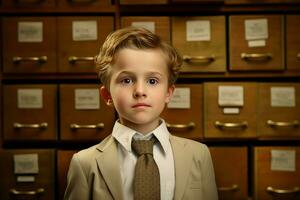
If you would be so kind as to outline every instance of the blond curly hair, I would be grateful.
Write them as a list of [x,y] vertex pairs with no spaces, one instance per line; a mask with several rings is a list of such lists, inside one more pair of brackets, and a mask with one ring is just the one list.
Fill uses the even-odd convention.
[[148,30],[143,28],[127,27],[128,28],[119,29],[115,31],[108,35],[104,43],[101,48],[99,54],[95,58],[96,69],[99,77],[103,85],[108,89],[111,75],[111,69],[115,60],[115,57],[119,50],[126,48],[146,50],[151,49],[160,49],[165,55],[167,64],[169,71],[168,83],[171,85],[175,83],[178,77],[179,72],[182,65],[182,58],[172,46],[165,42],[160,39],[160,37]]

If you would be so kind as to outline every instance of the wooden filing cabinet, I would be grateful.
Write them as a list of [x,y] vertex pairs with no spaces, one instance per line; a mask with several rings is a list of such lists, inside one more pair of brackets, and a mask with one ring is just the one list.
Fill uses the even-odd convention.
[[3,109],[3,116],[5,116],[3,120],[3,134],[4,140],[23,140],[21,141],[30,140],[57,140],[57,85],[38,84],[36,85],[25,85],[4,85],[3,88]]
[[59,199],[62,200],[63,200],[64,193],[66,188],[67,180],[67,175],[69,167],[69,165],[73,155],[76,151],[72,150],[58,150],[57,153],[57,165],[58,183],[58,187]]
[[60,140],[81,140],[99,141],[104,138],[111,133],[114,124],[115,118],[113,107],[109,107],[102,99],[99,94],[99,85],[93,84],[61,84],[60,87]]
[[11,149],[7,150],[0,150],[0,177],[1,175],[0,184],[0,199],[29,199],[52,200],[56,199],[55,196],[55,151],[50,149],[16,149],[12,150]]
[[169,17],[161,16],[124,16],[122,17],[121,18],[121,27],[133,26],[146,28],[147,29],[151,31],[160,36],[163,41],[170,43],[170,19]]
[[258,123],[258,137],[265,138],[298,138],[300,139],[300,83],[259,83],[259,94],[258,116],[259,114]]
[[225,16],[194,16],[192,17],[172,17],[172,43],[175,48],[182,54],[184,61],[182,72],[226,72],[226,27]]
[[3,20],[3,49],[6,49],[3,52],[3,71],[6,73],[48,73],[57,71],[57,67],[56,60],[57,62],[56,49],[56,17],[5,17]]
[[300,147],[293,147],[291,146],[287,147],[270,146],[266,147],[255,147],[254,150],[254,200],[296,200],[300,199]]
[[134,4],[138,5],[145,4],[143,5],[147,4],[145,5],[158,4],[167,4],[168,2],[168,0],[142,0],[144,1],[138,0],[120,0],[120,4],[123,5],[134,5]]
[[216,182],[218,189],[219,196],[219,200],[246,200],[248,196],[248,154],[247,147],[209,147],[210,152],[212,157],[214,167]]
[[287,69],[290,70],[300,70],[300,36],[299,38],[300,32],[300,28],[298,24],[300,20],[300,15],[286,15],[285,21],[286,23],[286,61]]
[[2,0],[1,5],[4,7],[11,8],[13,7],[18,8],[22,7],[20,8],[54,8],[56,3],[55,0]]
[[162,117],[166,122],[170,132],[173,134],[183,137],[198,140],[203,138],[203,126],[202,121],[203,117],[202,113],[202,106],[203,88],[201,84],[177,84],[176,87],[175,92],[171,101],[166,108],[162,114]]
[[283,15],[233,15],[229,17],[229,56],[230,58],[229,69],[233,71],[251,71],[283,70],[285,69],[284,54],[284,42]]
[[107,6],[111,5],[111,0],[58,0],[57,3],[58,8],[62,8],[66,9],[70,8],[74,9],[73,8],[83,9],[81,8],[95,8],[103,6]]
[[256,111],[257,101],[257,84],[248,82],[211,82],[207,83],[204,83],[204,137],[209,138],[229,138],[233,139],[250,138],[255,138],[257,129],[257,115]]
[[58,32],[60,33],[58,36],[58,68],[59,72],[86,73],[95,73],[94,57],[98,54],[101,46],[108,34],[114,30],[114,21],[113,17],[109,16],[105,16],[91,17],[83,16],[85,17],[58,17]]

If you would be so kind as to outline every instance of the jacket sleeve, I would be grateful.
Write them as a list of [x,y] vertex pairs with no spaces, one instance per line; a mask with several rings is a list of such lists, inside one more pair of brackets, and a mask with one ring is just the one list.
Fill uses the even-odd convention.
[[67,185],[64,196],[64,200],[88,200],[90,195],[88,183],[87,179],[87,175],[84,170],[78,158],[77,154],[74,154],[70,163],[67,179]]
[[215,179],[214,169],[213,164],[209,150],[207,146],[205,144],[204,147],[204,152],[203,156],[204,158],[202,161],[203,169],[205,169],[205,173],[203,175],[203,195],[204,199],[214,200],[218,200],[218,193],[216,184]]

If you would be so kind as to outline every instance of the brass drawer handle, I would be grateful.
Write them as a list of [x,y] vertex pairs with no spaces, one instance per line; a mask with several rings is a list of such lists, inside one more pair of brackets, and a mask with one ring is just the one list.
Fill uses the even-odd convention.
[[297,127],[299,126],[299,122],[300,121],[296,120],[289,122],[276,122],[272,120],[268,120],[267,123],[270,127]]
[[240,123],[224,123],[219,121],[215,121],[215,126],[220,129],[227,128],[239,128],[244,129],[248,127],[248,123],[245,121],[244,121]]
[[254,53],[250,54],[246,53],[241,53],[241,57],[243,60],[250,61],[267,61],[271,59],[273,58],[271,57],[273,57],[271,53]]
[[43,122],[39,124],[23,124],[15,122],[13,125],[13,126],[15,129],[28,128],[42,129],[46,129],[48,127],[48,123],[44,122]]
[[194,122],[190,122],[187,124],[172,124],[166,123],[167,127],[168,128],[172,130],[187,130],[194,129],[196,125],[195,124]]
[[69,59],[68,58],[70,64],[74,64],[79,61],[87,61],[94,62],[95,57],[82,57],[70,56]]
[[272,194],[292,194],[299,193],[300,191],[300,187],[295,187],[291,189],[276,189],[270,186],[269,185],[266,189],[266,191]]
[[218,191],[232,191],[233,192],[239,190],[239,186],[236,184],[231,185],[233,186],[227,187],[218,187]]
[[214,55],[208,56],[192,56],[184,55],[183,58],[184,61],[188,63],[204,63],[202,64],[206,63],[210,63],[214,61],[215,61],[215,57]]
[[34,62],[43,63],[47,62],[48,59],[47,56],[33,57],[22,57],[16,56],[12,58],[13,63],[15,64],[19,64],[21,62]]
[[73,124],[70,124],[70,129],[74,130],[81,129],[103,129],[104,127],[104,123],[100,123],[92,125],[80,125],[75,123],[71,123]]
[[298,53],[296,57],[298,57],[296,58],[300,60],[300,53]]
[[40,195],[44,193],[45,191],[45,189],[43,188],[38,188],[38,189],[34,191],[35,190],[31,191],[21,191],[14,189],[10,189],[10,193],[14,195],[32,195],[30,196]]

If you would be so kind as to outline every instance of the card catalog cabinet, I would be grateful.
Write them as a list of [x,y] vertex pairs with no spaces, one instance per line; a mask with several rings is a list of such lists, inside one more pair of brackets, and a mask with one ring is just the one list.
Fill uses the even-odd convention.
[[286,57],[287,61],[286,65],[288,70],[300,70],[300,36],[299,38],[300,32],[299,22],[300,20],[300,15],[286,15],[286,41]]
[[63,198],[67,183],[67,175],[69,167],[70,162],[73,155],[76,151],[70,150],[58,150],[57,153],[57,164],[58,182],[58,186],[59,192],[58,190],[60,200],[63,200]]
[[257,102],[256,104],[257,96],[256,98],[257,85],[256,83],[234,82],[223,82],[225,83],[217,82],[211,82],[209,83],[204,83],[204,136],[207,138],[252,138],[256,137],[256,122],[257,124],[256,108]]
[[3,52],[3,71],[6,73],[43,73],[56,72],[57,68],[56,61],[57,61],[56,52],[56,17],[5,17],[3,20],[3,49],[6,49]]
[[171,101],[167,106],[163,113],[162,112],[162,117],[166,122],[170,132],[176,135],[192,139],[203,139],[203,127],[202,123],[203,115],[202,116],[203,110],[202,105],[203,92],[203,88],[201,84],[177,84],[173,97]]
[[167,42],[170,42],[170,18],[168,17],[154,16],[156,17],[137,16],[131,17],[133,16],[123,16],[125,17],[121,17],[121,26],[123,27],[132,26],[145,28],[155,33],[161,37],[161,39]]
[[58,63],[59,72],[75,72],[82,73],[84,72],[95,73],[94,57],[98,54],[101,46],[108,34],[113,31],[114,27],[114,21],[113,17],[108,16],[92,17],[88,17],[58,17],[58,33],[60,33],[58,36],[58,54],[59,58]]
[[27,85],[3,85],[3,116],[5,116],[3,120],[3,134],[4,140],[56,140],[57,136],[57,85],[51,85],[42,84],[32,85]]
[[284,42],[283,19],[283,15],[233,15],[229,17],[229,55],[230,59],[229,68],[234,71],[267,70],[284,70]]
[[172,17],[172,45],[182,54],[184,61],[184,65],[181,72],[222,72],[226,71],[226,27],[225,16],[194,16],[192,17]]
[[259,105],[258,110],[259,114],[258,125],[258,136],[261,137],[283,138],[296,137],[300,138],[300,87],[300,83],[260,83],[259,86]]
[[28,199],[51,200],[55,200],[55,154],[54,150],[44,149],[17,149],[13,150],[0,150],[0,189],[0,199],[4,200],[13,199]]
[[6,8],[41,8],[54,8],[55,6],[56,0],[2,0],[1,3],[2,6]]
[[246,200],[248,196],[248,158],[247,147],[209,147],[213,162],[215,172],[216,182],[218,189],[219,196],[219,200]]
[[254,147],[254,200],[296,200],[300,199],[300,147],[285,147],[270,146],[266,147]]
[[60,87],[60,140],[86,140],[99,141],[104,138],[111,133],[114,124],[115,118],[113,107],[107,105],[102,99],[99,94],[99,85],[93,84],[89,85],[77,84],[61,84]]

